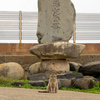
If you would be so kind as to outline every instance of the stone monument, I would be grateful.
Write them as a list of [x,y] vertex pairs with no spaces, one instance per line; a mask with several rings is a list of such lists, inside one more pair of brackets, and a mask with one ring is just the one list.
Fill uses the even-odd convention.
[[62,41],[60,40],[66,41],[68,42],[71,38],[73,34],[75,31],[75,19],[76,15],[73,3],[69,0],[38,0],[38,27],[37,33],[38,41],[39,43],[43,43],[57,41]]
[[69,71],[69,62],[65,59],[70,58],[75,58],[79,56],[85,47],[84,45],[74,43],[70,43],[68,42],[71,38],[73,34],[76,30],[75,31],[76,27],[75,22],[76,14],[74,6],[71,0],[38,0],[38,25],[37,34],[39,45],[37,45],[33,47],[30,48],[30,53],[35,55],[39,57],[41,60],[40,68],[40,72],[51,71]]

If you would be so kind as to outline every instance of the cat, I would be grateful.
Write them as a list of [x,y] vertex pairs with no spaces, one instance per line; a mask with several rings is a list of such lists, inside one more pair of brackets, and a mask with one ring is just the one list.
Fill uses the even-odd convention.
[[47,88],[47,91],[37,91],[40,93],[57,93],[58,89],[57,74],[57,72],[50,72],[50,76],[49,81]]

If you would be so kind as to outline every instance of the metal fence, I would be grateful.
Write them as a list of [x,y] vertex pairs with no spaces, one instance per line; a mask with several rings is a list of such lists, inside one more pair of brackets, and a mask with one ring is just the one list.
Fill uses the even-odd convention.
[[[19,42],[31,40],[35,40],[37,41],[36,31],[37,29],[38,13],[36,12],[21,12],[5,11],[0,11],[0,42],[3,41],[14,40],[18,40]],[[76,40],[82,40],[86,41],[87,40],[98,40],[99,42],[100,38],[100,14],[92,14],[86,13],[88,14],[82,13],[77,13],[76,16]]]

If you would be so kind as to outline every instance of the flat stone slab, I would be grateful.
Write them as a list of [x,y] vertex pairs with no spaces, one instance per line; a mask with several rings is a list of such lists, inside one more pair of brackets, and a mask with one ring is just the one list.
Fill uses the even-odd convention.
[[76,29],[75,21],[76,15],[75,9],[73,3],[72,4],[71,0],[38,0],[38,22],[37,33],[38,41],[39,43],[43,43],[57,41],[61,41],[61,40],[65,41],[69,41],[71,38]]
[[32,81],[36,81],[48,79],[50,77],[50,73],[49,72],[45,72],[45,73],[34,74],[27,77],[28,80]]
[[30,53],[35,55],[39,57],[41,59],[62,59],[71,58],[75,58],[79,56],[85,47],[85,45],[78,44],[74,43],[64,42],[54,42],[50,43],[47,43],[38,45],[31,47],[29,51]]
[[68,79],[77,78],[75,79],[83,78],[83,74],[81,73],[71,73],[71,74],[59,75],[57,75],[57,79]]
[[38,80],[40,81],[29,81],[28,83],[33,86],[37,86],[44,87],[46,86],[46,82],[42,80]]

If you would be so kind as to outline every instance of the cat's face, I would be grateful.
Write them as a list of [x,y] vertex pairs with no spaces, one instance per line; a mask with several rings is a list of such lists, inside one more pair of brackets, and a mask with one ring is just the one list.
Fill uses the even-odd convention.
[[50,78],[56,78],[57,76],[57,72],[50,72]]

